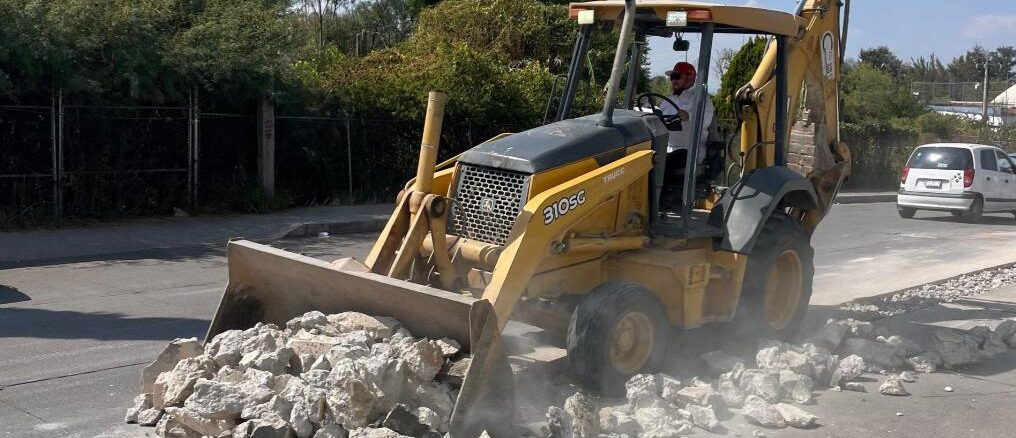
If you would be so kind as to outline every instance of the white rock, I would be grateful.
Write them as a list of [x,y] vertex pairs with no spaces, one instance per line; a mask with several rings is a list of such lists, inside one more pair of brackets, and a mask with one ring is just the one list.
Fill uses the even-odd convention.
[[626,383],[626,399],[630,405],[637,408],[654,406],[660,399],[662,389],[660,379],[656,376],[649,374],[638,374],[631,377]]
[[445,421],[449,421],[454,407],[454,401],[452,397],[450,388],[447,385],[435,382],[428,382],[420,385],[415,389],[416,399],[419,405],[429,408],[435,412]]
[[777,402],[780,400],[782,391],[780,386],[779,373],[774,371],[770,371],[753,369],[743,371],[740,382],[740,387],[746,394],[758,396],[770,402]]
[[864,372],[865,366],[864,359],[857,355],[850,355],[841,359],[833,373],[830,382],[830,386],[837,386],[845,382],[849,382],[861,376]]
[[985,326],[977,326],[969,331],[979,338],[979,347],[982,351],[981,354],[986,358],[994,357],[995,355],[1004,354],[1008,351],[1008,346],[1001,337],[999,333],[993,331],[989,328]]
[[808,356],[800,352],[789,349],[783,345],[766,348],[759,350],[756,356],[756,361],[760,369],[774,371],[780,371],[785,369],[793,371],[797,373],[808,375],[812,373],[811,365],[808,360]]
[[997,326],[994,331],[1010,348],[1016,348],[1016,321],[1010,319],[1006,319]]
[[648,407],[635,410],[632,416],[638,424],[642,431],[641,436],[649,436],[651,431],[656,433],[652,436],[662,436],[662,432],[684,429],[689,425],[685,420],[679,417],[677,412],[671,408],[653,407]]
[[444,362],[444,357],[440,349],[435,342],[428,340],[420,340],[404,348],[400,352],[401,358],[406,361],[413,376],[417,382],[423,382],[432,381],[440,370]]
[[387,428],[361,428],[353,430],[349,435],[349,438],[412,438]]
[[575,438],[596,438],[599,434],[599,428],[598,407],[595,401],[581,392],[577,392],[567,399],[564,404],[564,412],[568,421],[570,421],[570,429]]
[[294,404],[289,417],[289,422],[297,438],[310,438],[314,432],[314,427],[310,419],[312,415],[312,408],[310,404],[304,401]]
[[938,365],[942,363],[941,357],[936,353],[932,352],[926,352],[916,356],[911,357],[906,360],[908,364],[914,371],[922,373],[932,373],[936,371]]
[[706,361],[707,364],[711,371],[718,374],[730,372],[734,368],[735,364],[740,363],[743,365],[743,360],[739,358],[728,355],[722,351],[717,350],[702,354],[699,357]]
[[233,431],[233,437],[236,438],[240,437],[245,438],[291,438],[293,432],[291,427],[283,419],[276,417],[271,417],[267,418],[261,418],[248,421],[237,426]]
[[159,409],[180,404],[189,397],[195,384],[199,379],[212,377],[216,366],[209,357],[202,355],[200,356],[183,359],[170,371],[160,374],[153,386],[153,407]]
[[125,416],[125,423],[137,423],[139,414],[143,411],[153,408],[152,399],[152,395],[148,393],[137,395],[132,405],[128,410]]
[[163,416],[163,411],[159,409],[150,408],[142,411],[139,414],[136,422],[141,426],[153,426],[160,422]]
[[237,330],[229,330],[216,335],[206,346],[205,353],[212,357],[217,366],[223,367],[229,365],[237,366],[243,354],[243,344],[247,341],[248,332]]
[[287,329],[295,333],[301,330],[320,329],[328,324],[328,320],[325,314],[319,311],[310,311],[289,321],[286,324]]
[[329,323],[338,329],[339,333],[345,333],[359,330],[363,330],[367,332],[376,340],[382,340],[391,337],[399,327],[398,323],[395,319],[386,317],[375,317],[356,312],[344,312],[339,314],[329,315],[327,317]]
[[917,378],[916,374],[910,371],[904,371],[899,374],[899,378],[905,382],[909,383],[916,382]]
[[184,402],[184,407],[206,418],[225,419],[239,418],[245,408],[249,408],[269,400],[274,395],[267,387],[248,381],[238,384],[227,383],[204,379],[200,379],[194,386],[194,393]]
[[850,330],[850,328],[844,321],[829,319],[820,331],[820,337],[817,339],[831,349],[836,349]]
[[747,418],[750,422],[769,428],[782,428],[786,427],[786,423],[781,414],[770,404],[760,397],[753,395],[748,395],[745,400],[744,405],[741,410],[741,414]]
[[719,426],[719,422],[712,407],[690,404],[685,408],[690,412],[692,423],[696,426],[709,431],[714,431]]
[[641,429],[638,423],[627,409],[620,407],[604,407],[599,412],[600,427],[602,432],[622,435],[637,436]]
[[327,394],[327,403],[330,413],[337,423],[347,427],[364,427],[378,414],[380,409],[374,408],[377,401],[377,394],[364,382],[363,378],[356,370],[356,364],[349,360],[345,360],[334,365],[329,375],[330,384]]
[[448,423],[433,410],[425,406],[421,406],[415,411],[415,415],[419,418],[420,423],[429,427],[435,431],[442,434],[448,432]]
[[874,325],[870,322],[862,321],[858,321],[851,319],[847,319],[846,323],[849,327],[849,332],[851,336],[863,338],[867,338],[874,334]]
[[949,386],[946,386],[944,389],[945,392],[952,392],[954,391],[953,387]]
[[879,392],[884,395],[903,396],[909,395],[902,384],[902,380],[897,376],[888,376],[879,388]]
[[868,392],[862,383],[856,382],[845,382],[841,384],[843,390],[846,390],[856,392]]
[[874,364],[888,368],[898,368],[904,366],[904,358],[897,353],[896,347],[880,342],[872,340],[860,338],[849,338],[844,341],[839,350],[844,355],[856,355],[861,357],[866,364]]
[[185,438],[202,438],[201,434],[186,427],[170,415],[163,415],[156,426],[154,435],[162,437]]
[[816,421],[818,417],[804,410],[792,405],[782,403],[778,403],[773,406],[783,418],[787,425],[796,428],[807,428],[814,427]]
[[348,432],[339,425],[333,424],[329,424],[325,425],[322,425],[320,429],[317,430],[313,436],[313,438],[347,438]]
[[907,338],[897,335],[892,335],[885,339],[885,343],[895,348],[897,356],[907,358],[915,356],[921,353],[923,349],[919,344]]
[[177,338],[168,344],[166,348],[161,352],[157,358],[143,369],[141,380],[142,393],[152,393],[154,383],[160,374],[172,370],[181,360],[201,355],[204,350],[196,338]]
[[237,425],[233,420],[212,419],[204,418],[197,413],[184,408],[168,407],[165,410],[165,414],[171,416],[175,420],[185,427],[198,433],[205,436],[216,436],[232,429]]
[[266,402],[259,404],[250,404],[243,406],[240,414],[240,418],[246,420],[261,418],[267,418],[276,416],[285,419],[289,418],[293,408],[294,403],[280,396],[273,396]]
[[779,379],[783,397],[787,398],[798,404],[804,404],[809,403],[812,399],[813,381],[809,376],[795,373],[790,370],[782,370],[779,375]]
[[739,387],[727,373],[725,373],[718,378],[717,385],[717,390],[727,406],[734,407],[738,407],[742,406],[746,395],[743,390]]
[[456,341],[452,339],[448,338],[443,338],[435,342],[442,353],[443,357],[448,358],[457,355],[461,350],[461,345]]

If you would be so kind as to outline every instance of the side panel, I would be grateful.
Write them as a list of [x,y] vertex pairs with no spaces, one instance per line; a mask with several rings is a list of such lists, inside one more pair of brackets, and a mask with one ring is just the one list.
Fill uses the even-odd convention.
[[698,247],[686,246],[675,249],[670,245],[662,244],[646,250],[623,252],[608,259],[605,268],[607,281],[619,281],[637,284],[653,292],[661,302],[671,323],[687,329],[699,327],[705,321],[703,317],[706,311],[706,288],[709,282],[710,270],[708,240]]
[[724,236],[717,249],[744,254],[750,254],[754,242],[770,214],[783,202],[783,207],[792,207],[802,210],[812,210],[818,208],[818,200],[812,184],[800,175],[784,167],[777,166],[759,169],[744,177],[731,187],[713,210],[709,218],[709,223],[724,230]]

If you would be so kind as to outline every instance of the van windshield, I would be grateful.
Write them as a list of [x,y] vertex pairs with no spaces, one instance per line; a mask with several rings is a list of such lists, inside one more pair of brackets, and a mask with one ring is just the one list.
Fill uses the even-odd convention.
[[922,147],[915,150],[906,167],[917,169],[965,170],[973,168],[973,159],[972,155],[968,149],[952,147]]

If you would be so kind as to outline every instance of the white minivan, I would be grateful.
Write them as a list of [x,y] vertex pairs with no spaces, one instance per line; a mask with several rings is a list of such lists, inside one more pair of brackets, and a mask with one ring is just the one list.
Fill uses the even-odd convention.
[[973,144],[940,143],[919,146],[914,151],[902,171],[897,201],[897,210],[902,218],[912,218],[917,210],[949,211],[955,216],[971,221],[979,220],[983,212],[1016,212],[1016,166],[1003,150],[993,146]]

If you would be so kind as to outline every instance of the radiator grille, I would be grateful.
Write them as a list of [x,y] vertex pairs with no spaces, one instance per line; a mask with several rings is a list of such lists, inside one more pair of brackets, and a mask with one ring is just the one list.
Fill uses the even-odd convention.
[[458,202],[453,204],[452,217],[452,231],[455,235],[496,245],[506,245],[511,228],[521,211],[527,196],[529,175],[522,173],[469,165],[461,165],[454,195]]

